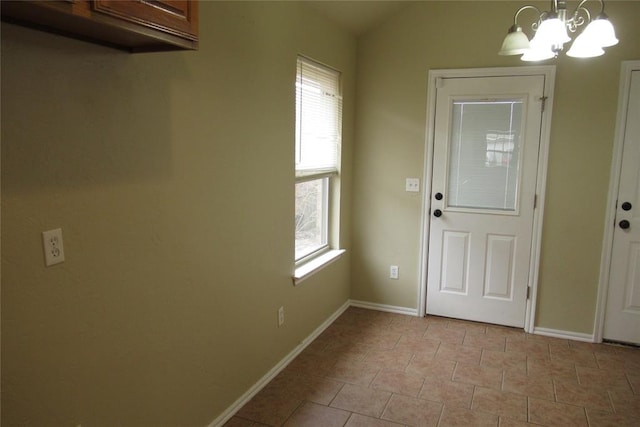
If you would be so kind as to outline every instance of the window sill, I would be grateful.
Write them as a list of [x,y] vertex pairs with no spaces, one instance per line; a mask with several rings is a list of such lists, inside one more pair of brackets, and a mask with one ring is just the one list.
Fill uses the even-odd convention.
[[294,272],[293,281],[294,285],[297,285],[306,279],[338,259],[346,252],[343,248],[336,250],[331,250],[297,267]]

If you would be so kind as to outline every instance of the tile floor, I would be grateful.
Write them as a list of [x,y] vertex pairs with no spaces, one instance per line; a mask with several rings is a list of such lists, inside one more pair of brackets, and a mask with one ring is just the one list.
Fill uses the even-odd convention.
[[350,308],[342,315],[232,418],[225,426],[317,426],[321,427],[446,426],[640,426],[640,349],[602,344],[592,344],[527,334],[516,329],[436,317],[421,318],[354,308]]

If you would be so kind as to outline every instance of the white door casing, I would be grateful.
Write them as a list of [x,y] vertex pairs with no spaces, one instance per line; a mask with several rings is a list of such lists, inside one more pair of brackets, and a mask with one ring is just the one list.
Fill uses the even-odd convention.
[[[554,67],[520,67],[506,69],[456,70],[439,70],[430,72],[430,76],[424,206],[421,303],[420,312],[507,325],[533,329],[533,303],[527,299],[527,286],[532,286],[531,298],[535,298],[546,167],[551,96],[553,88]],[[460,136],[469,131],[476,133],[470,137]],[[533,208],[537,193],[538,210]],[[478,127],[468,127],[475,120]]]
[[604,316],[599,326],[596,316],[596,341],[604,339],[629,343],[640,344],[640,61],[624,63],[621,79],[620,106],[618,113],[618,125],[616,131],[616,145],[609,200],[612,206],[608,216],[609,221],[603,251],[603,270],[608,276],[601,288],[599,308],[604,308]]

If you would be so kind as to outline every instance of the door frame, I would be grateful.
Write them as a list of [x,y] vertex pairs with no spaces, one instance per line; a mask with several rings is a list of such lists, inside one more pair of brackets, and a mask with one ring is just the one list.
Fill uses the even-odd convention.
[[617,114],[614,141],[611,170],[605,217],[603,244],[601,258],[600,273],[594,323],[594,342],[599,343],[603,341],[603,333],[607,298],[609,287],[610,272],[615,226],[617,193],[619,188],[625,130],[628,107],[632,71],[640,71],[640,60],[633,61],[623,61],[621,65]]
[[423,182],[425,183],[424,187],[421,217],[421,238],[418,300],[418,316],[426,316],[426,304],[428,268],[430,221],[431,202],[434,143],[436,92],[439,79],[447,78],[495,77],[514,76],[528,76],[535,75],[544,77],[544,96],[546,100],[541,120],[540,143],[537,166],[536,191],[537,202],[533,219],[532,246],[529,270],[529,282],[530,292],[526,303],[525,320],[525,331],[530,333],[534,330],[542,231],[551,123],[555,77],[555,65],[548,66],[499,67],[495,68],[459,69],[446,69],[430,70],[428,74],[427,117]]

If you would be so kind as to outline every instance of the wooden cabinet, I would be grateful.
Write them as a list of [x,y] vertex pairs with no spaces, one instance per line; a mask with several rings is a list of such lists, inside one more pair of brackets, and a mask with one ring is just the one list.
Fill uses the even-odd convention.
[[3,0],[0,5],[2,20],[56,33],[133,52],[141,52],[188,49],[193,50],[198,48],[198,0],[109,0],[7,1]]

